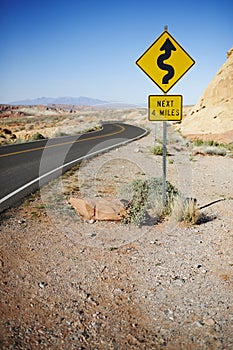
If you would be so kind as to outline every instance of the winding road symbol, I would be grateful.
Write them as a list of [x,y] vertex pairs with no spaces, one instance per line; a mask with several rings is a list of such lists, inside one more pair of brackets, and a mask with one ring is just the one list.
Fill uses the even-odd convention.
[[138,59],[136,63],[143,72],[166,94],[195,63],[191,56],[186,52],[167,30],[164,31],[147,49]]
[[162,46],[161,45],[160,51],[165,51],[164,53],[159,56],[157,60],[157,64],[160,69],[165,70],[168,72],[163,78],[162,80],[162,84],[168,84],[170,79],[173,77],[175,72],[173,67],[170,65],[163,62],[169,58],[171,57],[172,51],[176,51],[176,49],[174,45],[172,43],[168,37]]

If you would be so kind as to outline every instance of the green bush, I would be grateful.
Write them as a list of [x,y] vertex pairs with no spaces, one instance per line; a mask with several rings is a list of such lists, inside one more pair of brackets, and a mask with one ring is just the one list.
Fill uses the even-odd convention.
[[205,152],[206,154],[211,155],[226,156],[227,152],[225,148],[211,147],[211,146],[207,148],[206,147]]
[[45,139],[45,137],[41,134],[38,132],[35,133],[31,136],[29,141],[32,141]]
[[220,145],[220,143],[213,140],[208,140],[206,141],[199,139],[195,140],[193,142],[194,147],[195,146],[216,146],[216,147]]
[[233,143],[228,143],[230,144],[225,143],[221,143],[217,141],[211,140],[203,141],[205,140],[197,139],[192,142],[194,146],[212,146],[231,151],[233,151]]
[[133,181],[125,186],[122,191],[124,195],[124,199],[128,201],[128,205],[127,214],[122,222],[127,223],[133,223],[139,225],[144,223],[152,218],[157,220],[161,218],[161,216],[166,214],[170,214],[173,200],[178,194],[177,189],[168,181],[166,181],[166,206],[167,207],[163,208],[162,201],[162,178],[150,178],[146,180],[138,179]]
[[59,137],[68,136],[70,135],[65,132],[61,131],[56,131],[53,135],[53,137],[56,137],[54,138]]
[[155,155],[163,155],[163,146],[161,145],[156,145],[158,146],[154,146],[150,148],[151,153]]

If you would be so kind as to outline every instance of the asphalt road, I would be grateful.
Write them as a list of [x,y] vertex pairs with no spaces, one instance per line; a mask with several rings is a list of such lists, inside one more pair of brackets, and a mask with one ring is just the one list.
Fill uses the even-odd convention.
[[147,134],[146,130],[138,127],[117,122],[103,123],[103,129],[95,132],[77,135],[37,141],[0,147],[0,212],[16,204],[26,196],[34,192],[69,169],[83,160],[112,148],[137,139]]

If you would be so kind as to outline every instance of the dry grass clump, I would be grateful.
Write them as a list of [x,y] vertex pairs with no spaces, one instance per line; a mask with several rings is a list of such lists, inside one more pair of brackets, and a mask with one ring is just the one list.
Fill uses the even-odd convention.
[[161,145],[156,145],[152,147],[150,147],[150,152],[154,155],[163,155],[163,146]]
[[227,155],[232,156],[233,149],[233,145],[232,143],[228,144],[221,143],[211,140],[213,141],[205,141],[197,139],[192,142],[193,146],[194,146],[193,151],[196,154],[203,154],[221,156],[225,156]]
[[89,133],[100,130],[103,128],[101,124],[97,123],[91,123],[89,124],[90,125],[86,124],[75,126],[70,126],[66,125],[60,126],[56,129],[52,135],[52,137],[74,136],[75,136],[82,133]]
[[226,149],[222,148],[220,148],[213,146],[209,146],[211,147],[207,147],[205,150],[205,153],[209,155],[225,156],[226,156],[227,152]]
[[172,206],[172,218],[179,222],[183,222],[182,221],[193,224],[197,224],[201,217],[199,209],[198,210],[196,199],[192,198],[184,198],[180,195],[175,198],[175,199]]

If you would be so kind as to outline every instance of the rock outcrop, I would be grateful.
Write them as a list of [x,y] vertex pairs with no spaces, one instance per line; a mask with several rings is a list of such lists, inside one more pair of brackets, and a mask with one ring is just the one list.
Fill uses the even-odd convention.
[[17,137],[16,136],[10,129],[6,128],[4,128],[0,127],[0,145],[4,144],[8,144],[15,141]]
[[233,48],[227,52],[227,59],[205,90],[197,103],[190,111],[187,117],[183,121],[181,125],[181,130],[182,134],[190,139],[196,139],[211,140],[228,143],[233,142]]
[[84,220],[114,221],[118,221],[122,220],[126,212],[126,209],[124,205],[120,200],[112,198],[97,198],[93,199],[89,198],[70,198],[70,203],[78,214],[82,216]]

